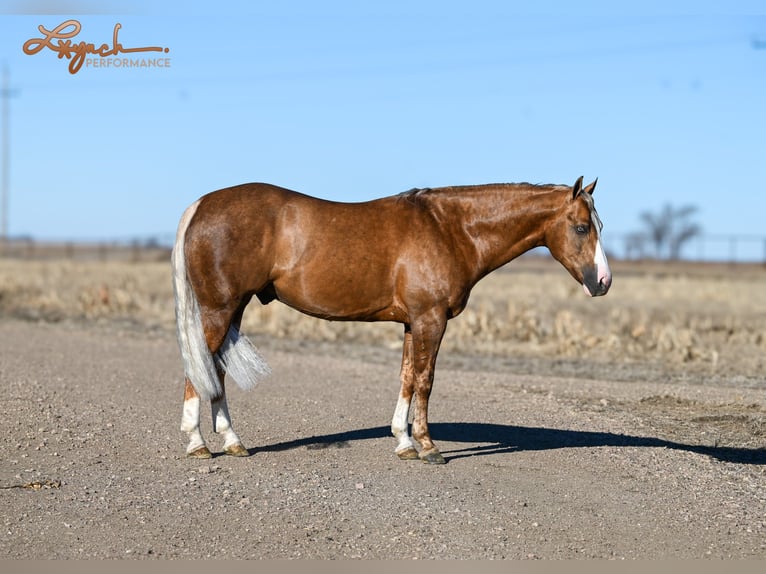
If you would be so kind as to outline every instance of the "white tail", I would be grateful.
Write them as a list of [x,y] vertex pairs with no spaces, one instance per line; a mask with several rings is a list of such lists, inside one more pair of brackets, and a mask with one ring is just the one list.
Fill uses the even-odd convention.
[[241,334],[234,326],[230,327],[223,345],[214,357],[207,345],[202,326],[199,305],[186,273],[186,260],[184,249],[186,231],[199,203],[198,200],[186,210],[181,218],[171,258],[173,270],[173,281],[178,342],[183,362],[185,374],[201,398],[210,400],[221,396],[222,391],[216,367],[223,369],[241,388],[247,390],[254,387],[262,378],[270,373],[270,369],[248,338]]

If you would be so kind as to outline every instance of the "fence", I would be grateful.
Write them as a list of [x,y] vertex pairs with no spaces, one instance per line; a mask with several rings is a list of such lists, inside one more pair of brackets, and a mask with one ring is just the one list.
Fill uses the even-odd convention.
[[[716,235],[711,234],[696,236],[688,240],[681,250],[679,259],[687,261],[700,262],[752,263],[761,263],[766,265],[766,236],[748,235]],[[611,257],[621,259],[661,259],[646,242],[636,242],[635,234],[606,234],[603,239],[605,249]]]
[[[0,244],[0,256],[19,259],[42,260],[52,259],[138,262],[143,261],[169,261],[172,238],[164,236],[126,241],[110,241],[96,242],[74,241],[46,242],[29,239],[12,239]],[[740,235],[700,235],[689,240],[681,251],[680,259],[685,261],[739,263],[761,263],[766,265],[766,236]],[[637,246],[634,241],[635,236],[631,234],[606,234],[602,239],[609,258],[629,260],[656,259],[656,255],[644,244]]]
[[8,240],[0,244],[0,257],[31,260],[60,260],[85,261],[121,261],[130,262],[169,261],[171,248],[153,240],[123,242],[119,241],[103,242],[78,242],[74,241],[52,242],[45,242],[28,239]]

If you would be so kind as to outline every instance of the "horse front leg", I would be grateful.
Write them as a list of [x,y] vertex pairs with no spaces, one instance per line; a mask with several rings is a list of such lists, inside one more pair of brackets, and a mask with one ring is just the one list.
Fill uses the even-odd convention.
[[400,376],[401,387],[396,407],[391,424],[391,432],[397,440],[396,455],[403,460],[409,460],[418,459],[418,453],[409,432],[408,420],[412,396],[414,391],[414,376],[413,355],[412,334],[408,324],[405,328]]
[[418,456],[422,461],[432,464],[445,464],[445,460],[431,439],[428,427],[428,405],[433,383],[436,359],[442,338],[446,328],[446,314],[439,309],[435,309],[412,324],[412,332],[414,383],[415,407],[412,428],[412,437],[422,446]]

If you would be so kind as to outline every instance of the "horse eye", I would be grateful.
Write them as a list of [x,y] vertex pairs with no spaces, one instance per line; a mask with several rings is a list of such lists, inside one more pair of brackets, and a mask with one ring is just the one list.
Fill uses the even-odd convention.
[[580,235],[584,235],[588,234],[590,228],[586,225],[581,225],[583,224],[579,225],[576,225],[575,228],[576,233]]

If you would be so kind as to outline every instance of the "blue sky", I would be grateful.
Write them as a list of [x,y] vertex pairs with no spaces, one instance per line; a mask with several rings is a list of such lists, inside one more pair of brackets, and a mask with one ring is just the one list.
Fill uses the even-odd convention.
[[[160,9],[149,2],[1,1],[0,6],[0,61],[10,72],[10,236],[29,235],[41,239],[122,239],[172,236],[183,209],[205,192],[242,182],[264,181],[334,200],[361,201],[417,187],[498,182],[571,183],[579,176],[599,180],[596,198],[608,247],[625,233],[641,229],[640,212],[660,210],[665,204],[698,206],[695,219],[709,235],[743,234],[766,237],[766,6],[761,2],[684,2],[655,4],[539,2],[221,2],[165,2]],[[75,18],[82,26],[74,42],[111,43],[115,24],[120,22],[119,40],[124,47],[167,47],[171,67],[150,69],[83,68],[74,76],[52,50],[26,55],[22,44],[39,35],[38,24],[51,28]],[[754,244],[755,256],[763,255],[763,242]]]

